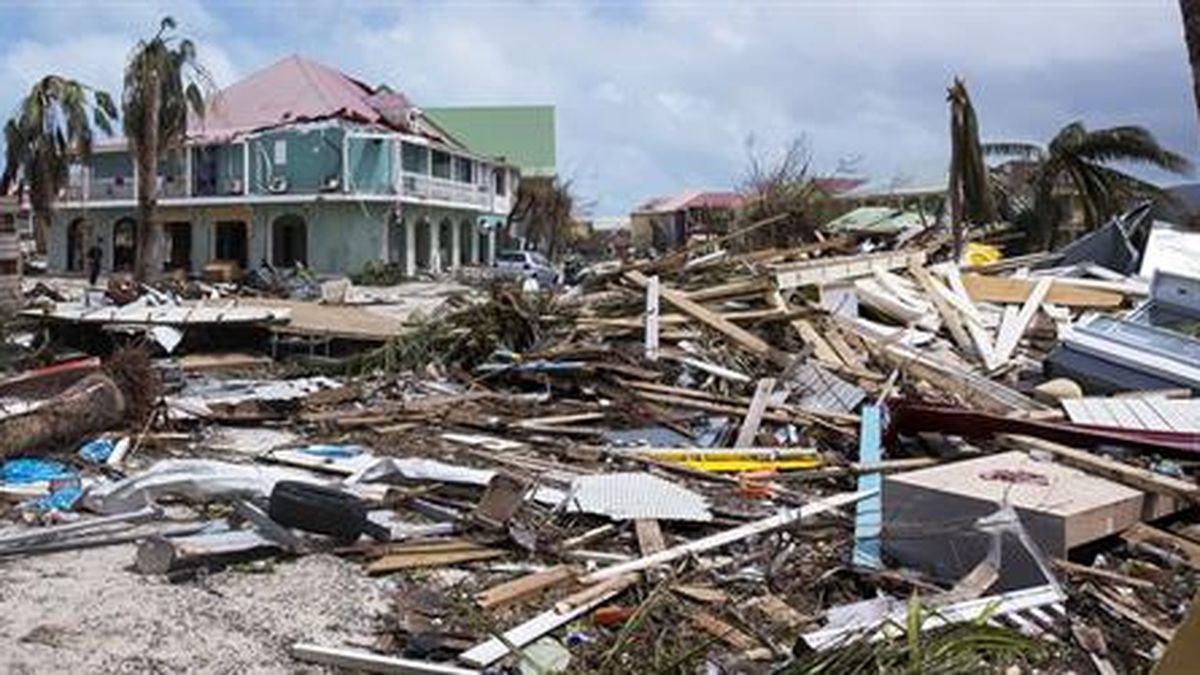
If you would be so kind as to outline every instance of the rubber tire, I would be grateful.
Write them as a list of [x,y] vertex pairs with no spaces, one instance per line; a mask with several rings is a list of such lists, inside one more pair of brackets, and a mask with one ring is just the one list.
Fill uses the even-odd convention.
[[368,525],[366,504],[356,496],[333,488],[296,481],[279,481],[273,489],[269,501],[268,515],[279,524],[309,532],[328,535],[341,542],[352,542],[358,539]]

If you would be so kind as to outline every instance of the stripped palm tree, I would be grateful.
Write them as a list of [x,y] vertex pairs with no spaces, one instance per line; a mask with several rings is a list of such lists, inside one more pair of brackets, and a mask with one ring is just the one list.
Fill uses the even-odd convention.
[[135,158],[138,186],[138,244],[136,248],[135,277],[141,282],[155,277],[162,270],[161,225],[155,218],[158,190],[157,180],[159,160],[169,150],[182,147],[186,138],[188,113],[203,116],[205,109],[205,95],[211,88],[211,78],[198,60],[194,42],[170,35],[176,26],[174,20],[167,16],[162,20],[158,33],[150,40],[139,41],[125,69],[122,114],[124,132]]
[[1081,122],[1076,121],[1062,128],[1046,147],[1031,143],[988,143],[983,146],[986,154],[1016,157],[1031,163],[1027,186],[1032,190],[1033,248],[1044,249],[1054,245],[1061,224],[1070,215],[1064,193],[1076,199],[1085,230],[1090,230],[1125,207],[1131,200],[1141,198],[1163,198],[1166,194],[1160,187],[1116,168],[1112,164],[1143,165],[1181,174],[1190,173],[1192,166],[1186,158],[1163,147],[1151,132],[1139,126],[1120,126],[1089,131]]
[[48,75],[34,84],[4,127],[5,146],[5,166],[0,178],[0,194],[8,194],[14,185],[27,192],[37,225],[35,232],[39,250],[44,251],[54,202],[62,191],[68,187],[71,164],[87,161],[91,153],[95,127],[107,134],[112,134],[112,122],[118,114],[112,99],[107,93],[57,75]]
[[949,169],[948,199],[955,261],[961,257],[966,226],[970,224],[981,225],[997,221],[997,213],[979,139],[978,121],[964,82],[961,78],[956,78],[948,90],[947,100],[950,106],[951,159]]
[[1184,34],[1192,75],[1194,102],[1200,115],[1200,0],[1179,0],[1182,21],[1184,29]]

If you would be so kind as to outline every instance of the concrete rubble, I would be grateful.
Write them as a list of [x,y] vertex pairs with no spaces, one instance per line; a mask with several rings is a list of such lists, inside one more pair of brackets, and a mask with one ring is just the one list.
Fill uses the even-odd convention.
[[[375,672],[857,672],[851,664],[884,663],[886,645],[982,636],[1006,647],[973,654],[978,667],[1005,672],[1143,672],[1164,656],[1175,635],[1195,637],[1193,605],[1200,563],[1197,391],[1185,354],[1195,346],[1200,280],[1183,272],[1193,240],[1156,228],[1147,261],[1134,249],[1112,270],[1080,241],[1061,252],[963,266],[946,258],[947,237],[878,209],[841,220],[827,238],[790,248],[740,248],[735,232],[657,258],[600,263],[569,286],[531,290],[490,278],[366,288],[343,282],[281,295],[225,285],[96,290],[42,279],[7,333],[0,438],[37,433],[4,449],[0,499],[0,640],[0,670],[148,669],[288,672],[327,668]],[[1123,233],[1137,227],[1145,209],[1121,219]],[[63,401],[96,408],[63,414]],[[78,393],[100,381],[105,397]]]

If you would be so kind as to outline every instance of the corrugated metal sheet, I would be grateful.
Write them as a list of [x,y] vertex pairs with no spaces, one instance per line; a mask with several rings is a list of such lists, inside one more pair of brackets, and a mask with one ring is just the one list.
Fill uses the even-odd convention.
[[592,513],[608,516],[615,520],[650,519],[696,521],[706,522],[712,518],[707,501],[704,497],[681,486],[646,473],[614,473],[579,477],[573,481],[566,506],[566,511]]

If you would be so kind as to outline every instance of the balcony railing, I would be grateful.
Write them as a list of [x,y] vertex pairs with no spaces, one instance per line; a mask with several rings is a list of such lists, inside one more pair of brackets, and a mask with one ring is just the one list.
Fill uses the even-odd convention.
[[462,204],[482,208],[487,208],[491,206],[491,196],[486,186],[482,186],[406,172],[403,176],[401,194],[407,196]]
[[85,199],[100,201],[113,200],[131,200],[135,198],[133,178],[115,177],[93,177],[88,183],[88,188]]

